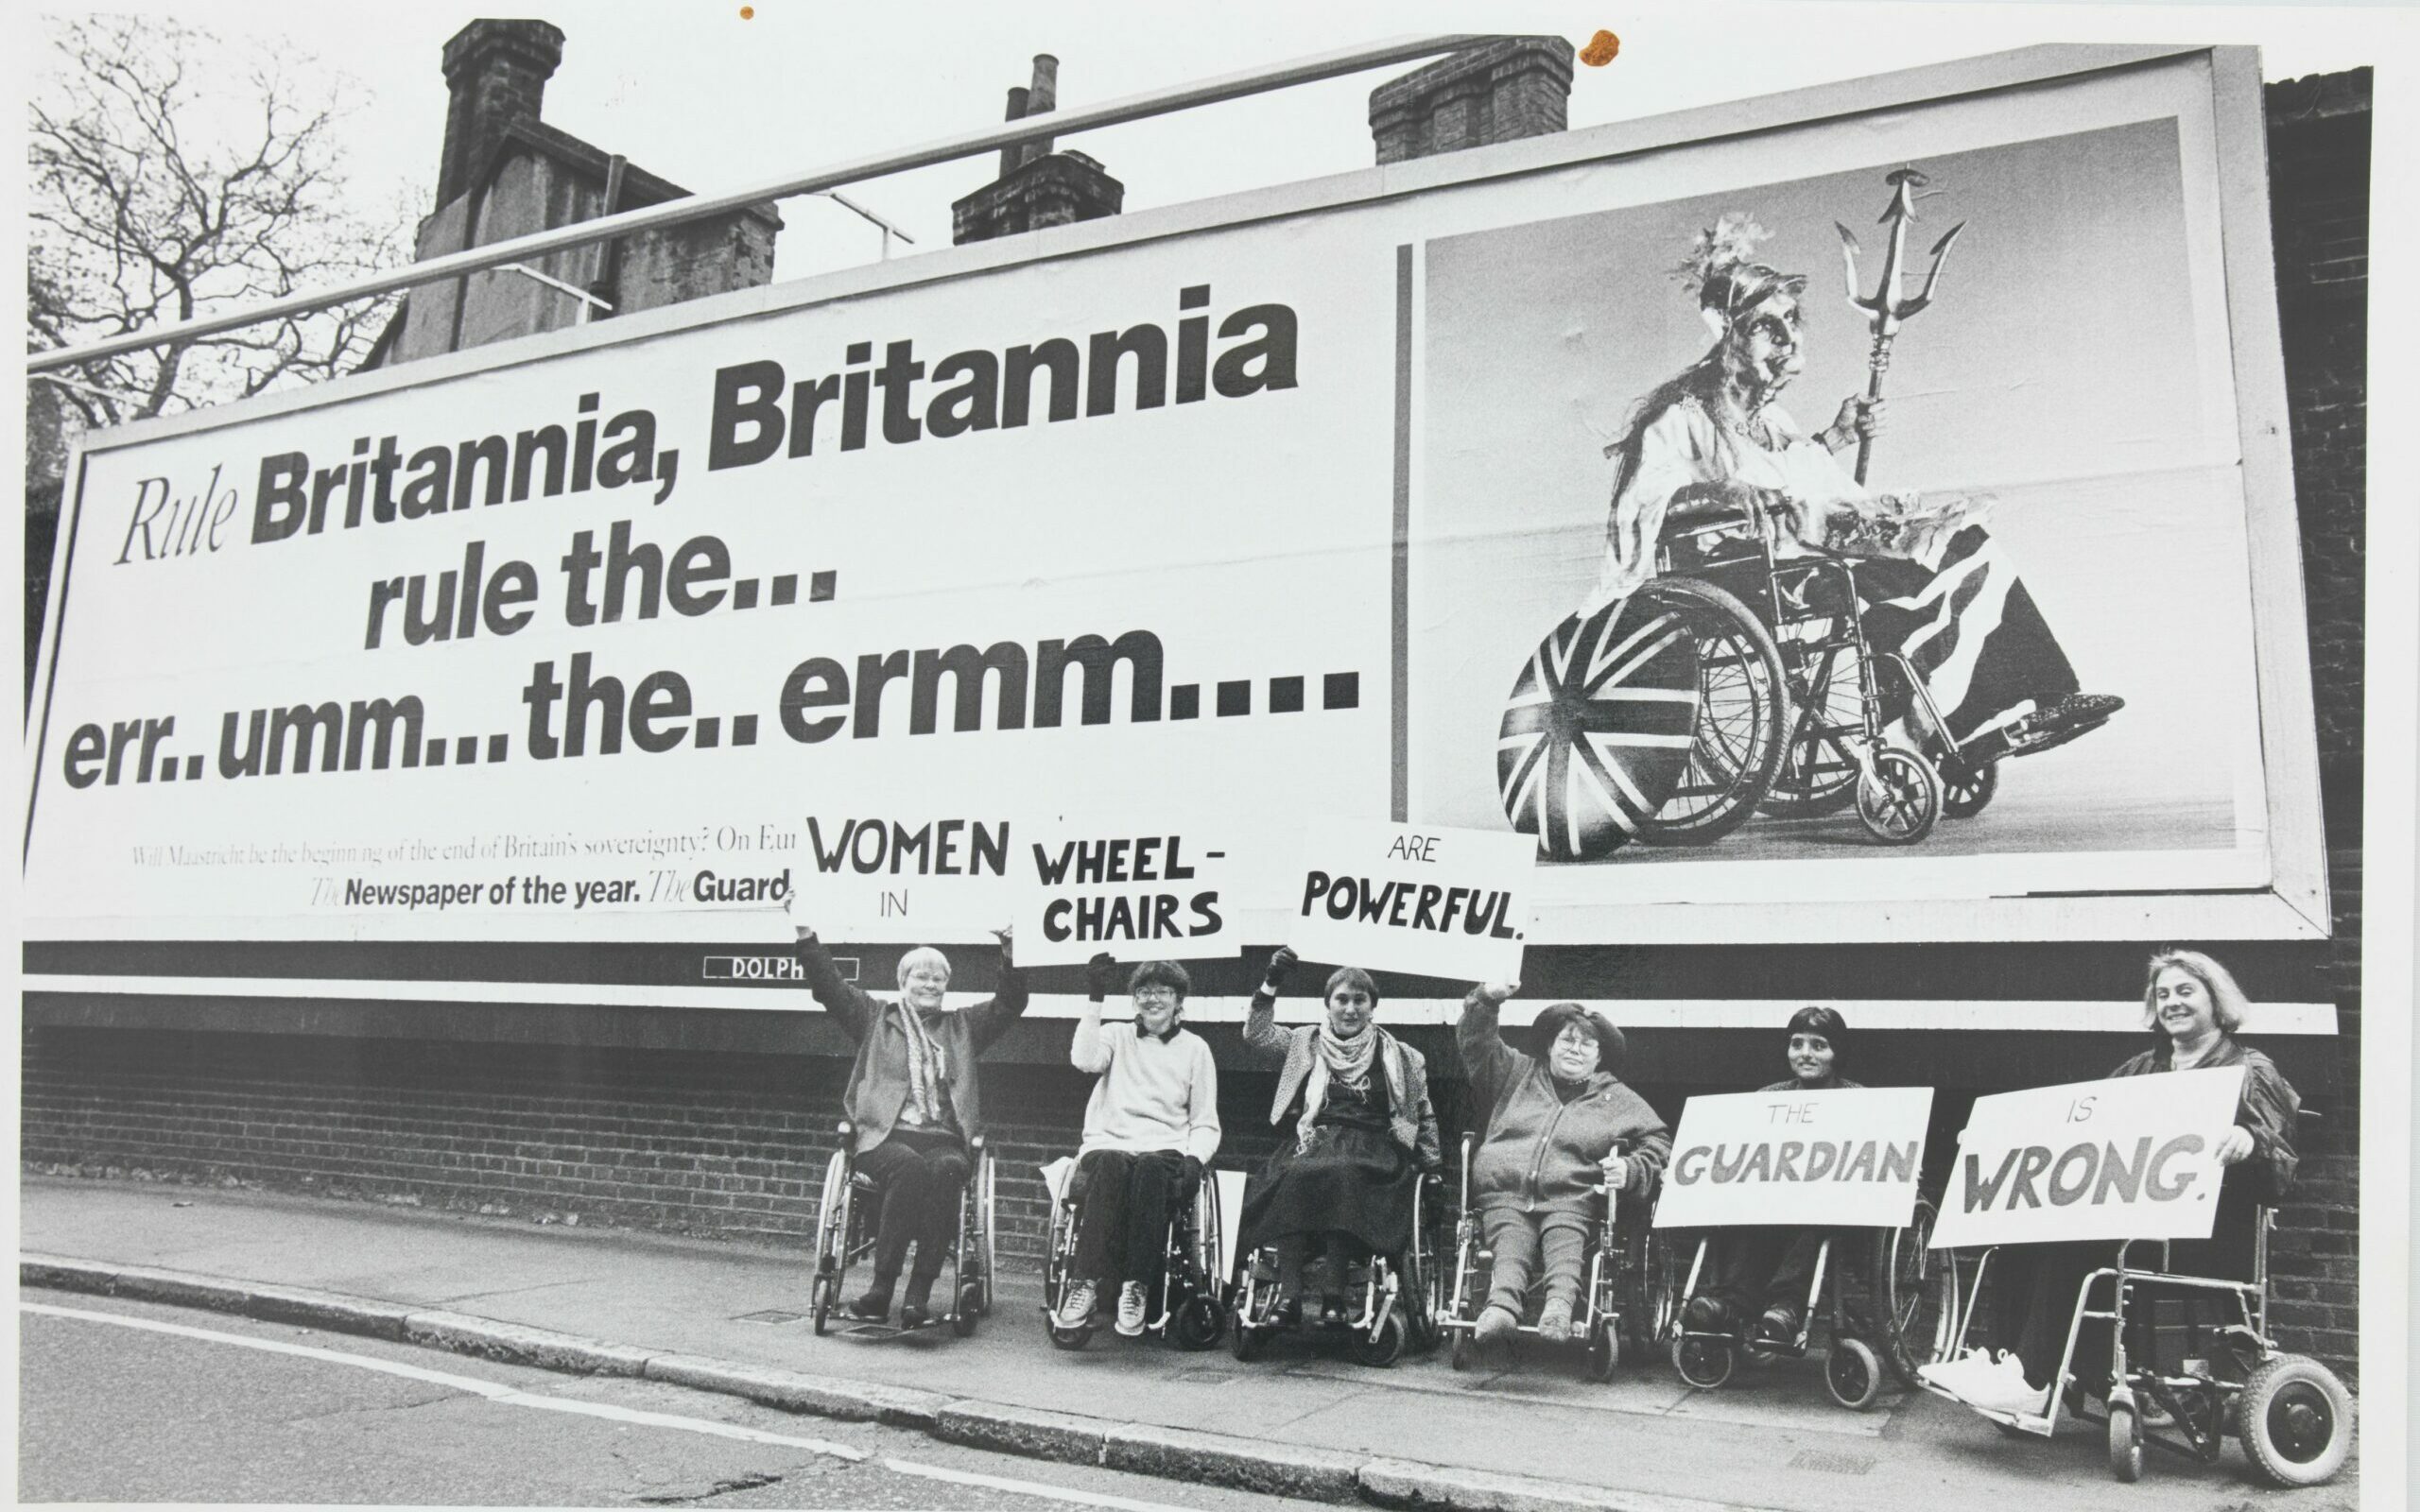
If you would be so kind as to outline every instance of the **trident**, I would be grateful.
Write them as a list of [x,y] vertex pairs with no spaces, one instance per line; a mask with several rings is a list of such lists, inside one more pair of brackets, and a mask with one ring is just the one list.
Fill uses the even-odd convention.
[[[1930,249],[1933,262],[1921,292],[1912,299],[1901,299],[1903,265],[1908,226],[1915,217],[1913,207],[1914,190],[1924,187],[1928,180],[1913,167],[1890,172],[1886,180],[1893,186],[1893,198],[1877,223],[1890,226],[1890,237],[1879,287],[1872,298],[1859,296],[1857,264],[1859,244],[1845,225],[1835,222],[1842,246],[1848,301],[1868,313],[1873,335],[1867,400],[1878,400],[1889,362],[1891,347],[1901,324],[1929,304],[1949,248],[1962,231],[1964,222],[1957,224]],[[1854,476],[1860,485],[1866,482],[1872,438],[1860,434]]]

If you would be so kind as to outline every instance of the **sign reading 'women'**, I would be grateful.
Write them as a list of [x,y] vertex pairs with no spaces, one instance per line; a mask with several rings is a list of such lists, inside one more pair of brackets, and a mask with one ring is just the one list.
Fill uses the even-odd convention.
[[2077,1240],[2204,1238],[2210,1233],[2221,1174],[2215,1152],[2239,1104],[2243,1068],[2228,1067],[2033,1089],[1978,1098],[1964,1131],[1933,1238],[1935,1247]]

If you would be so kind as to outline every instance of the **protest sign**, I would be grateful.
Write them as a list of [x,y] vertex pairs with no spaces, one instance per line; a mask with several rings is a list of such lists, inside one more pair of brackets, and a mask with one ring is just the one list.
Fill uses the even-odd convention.
[[1523,835],[1364,821],[1321,820],[1309,824],[1288,942],[1307,958],[1460,980],[1516,980],[1529,919],[1536,844]]
[[1654,1224],[1660,1228],[1693,1228],[1753,1224],[1803,1224],[1897,1228],[1908,1223],[1915,1201],[1932,1091],[1931,1088],[1791,1091],[1690,1097],[1684,1109]]
[[1222,898],[1222,884],[1232,871],[1223,842],[1166,826],[1158,833],[1111,827],[1063,824],[1034,829],[1012,864],[1018,882],[1014,918],[1018,961],[1027,966],[1080,964],[1104,950],[1121,961],[1233,954],[1235,936],[1228,923],[1233,904]]
[[2077,1240],[2204,1238],[2210,1231],[2221,1171],[2214,1153],[2238,1108],[2243,1073],[2239,1066],[2031,1089],[1979,1098],[1962,1135],[1951,1181],[1932,1239],[1934,1247]]

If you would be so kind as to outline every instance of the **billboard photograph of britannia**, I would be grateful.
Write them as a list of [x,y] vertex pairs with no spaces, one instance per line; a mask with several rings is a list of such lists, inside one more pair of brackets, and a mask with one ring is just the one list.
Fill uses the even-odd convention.
[[[1414,470],[1409,502],[1408,805],[1412,818],[1535,834],[1542,859],[1624,879],[1564,884],[1574,900],[1732,896],[1737,872],[1801,873],[1813,899],[1849,866],[1923,859],[1909,889],[2110,887],[2260,873],[2268,852],[2247,508],[2215,224],[2177,120],[2140,120],[1949,151],[1940,130],[1888,132],[1906,157],[1796,179],[1742,174],[1737,187],[1549,216],[1429,241],[1420,249]],[[1685,868],[1680,885],[1634,874]]]

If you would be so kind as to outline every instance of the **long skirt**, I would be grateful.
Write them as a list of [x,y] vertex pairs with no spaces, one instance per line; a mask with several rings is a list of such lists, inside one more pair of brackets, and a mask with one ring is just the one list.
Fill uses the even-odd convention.
[[1408,1151],[1389,1134],[1347,1123],[1318,1127],[1310,1150],[1298,1152],[1293,1138],[1282,1139],[1277,1152],[1247,1183],[1240,1233],[1245,1249],[1293,1236],[1342,1231],[1376,1255],[1400,1255],[1409,1248],[1417,1171]]
[[1952,736],[1962,742],[2028,702],[2043,707],[2080,689],[2072,666],[2010,560],[1980,524],[1968,524],[1950,537],[1932,560],[1876,556],[1857,567],[1860,594],[1866,603],[1859,619],[1870,645],[1876,653],[1901,652],[1922,679]]

